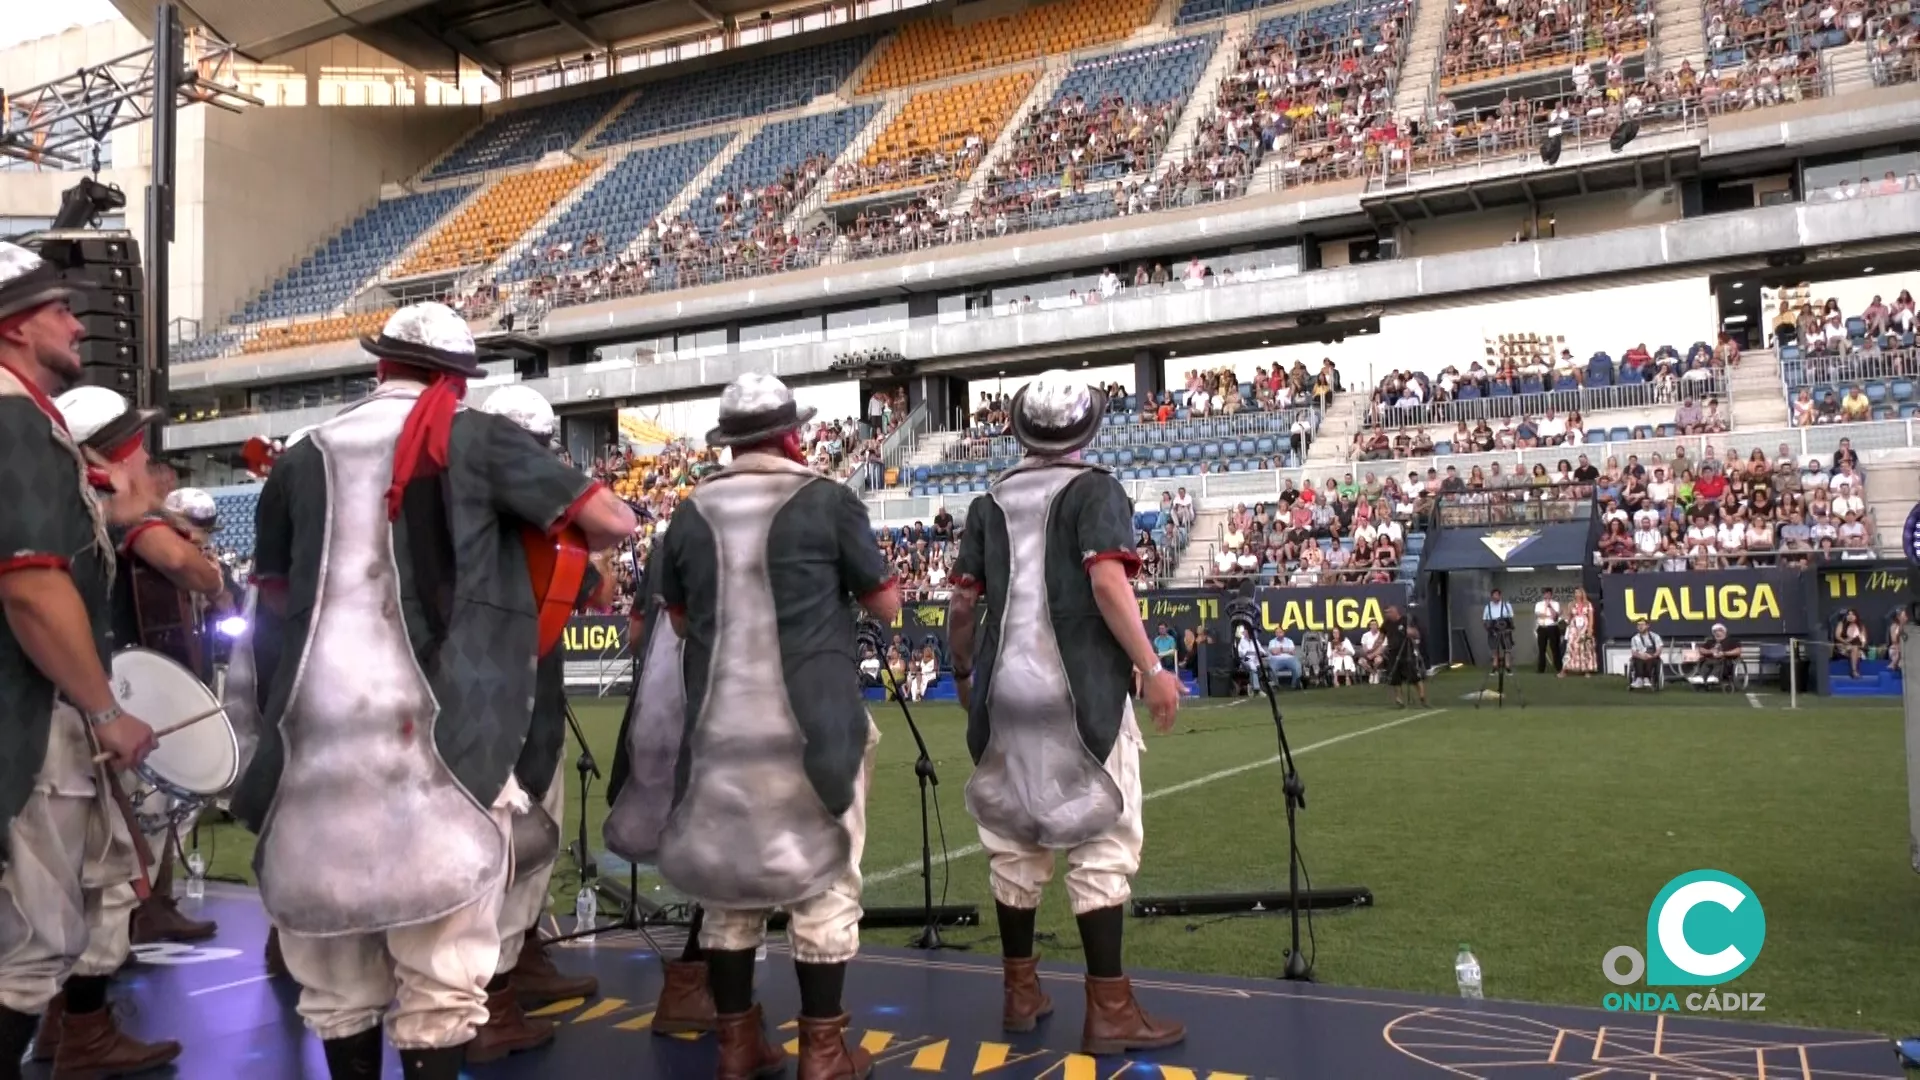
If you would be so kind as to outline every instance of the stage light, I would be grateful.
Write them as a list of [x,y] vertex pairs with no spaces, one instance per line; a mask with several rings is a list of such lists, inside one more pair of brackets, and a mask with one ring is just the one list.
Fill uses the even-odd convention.
[[218,630],[224,635],[230,638],[238,638],[246,632],[249,624],[244,617],[236,615],[224,618],[217,623]]

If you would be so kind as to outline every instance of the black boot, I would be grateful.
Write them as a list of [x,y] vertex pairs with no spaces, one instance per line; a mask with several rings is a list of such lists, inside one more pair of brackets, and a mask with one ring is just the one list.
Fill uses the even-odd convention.
[[323,1041],[323,1048],[332,1080],[377,1080],[381,1073],[383,1044],[381,1027],[377,1026],[352,1036]]
[[39,1017],[0,1007],[0,1080],[18,1080],[22,1075],[21,1061],[38,1026]]
[[400,1055],[404,1077],[408,1080],[459,1080],[466,1059],[467,1043],[447,1048],[401,1050]]

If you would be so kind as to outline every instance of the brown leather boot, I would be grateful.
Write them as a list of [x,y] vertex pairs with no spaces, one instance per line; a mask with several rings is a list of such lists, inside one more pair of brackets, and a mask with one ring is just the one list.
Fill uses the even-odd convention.
[[65,995],[60,993],[50,1000],[40,1020],[32,1049],[31,1060],[42,1063],[55,1061],[60,1040],[61,1018],[64,1013]]
[[109,1007],[94,1012],[81,1014],[67,1012],[63,1014],[59,1045],[52,1073],[53,1080],[103,1080],[158,1067],[173,1061],[181,1052],[180,1043],[172,1041],[144,1043],[119,1032]]
[[537,932],[530,929],[525,938],[518,959],[510,974],[511,983],[520,1001],[526,1006],[537,1007],[566,999],[595,997],[598,993],[598,982],[594,976],[569,976],[559,970],[547,954]]
[[476,1032],[474,1039],[467,1046],[466,1062],[473,1064],[486,1063],[504,1058],[511,1054],[543,1046],[552,1041],[556,1030],[552,1020],[528,1018],[519,1002],[515,989],[510,984],[501,990],[489,992],[487,1002],[488,1020]]
[[651,1029],[656,1036],[713,1031],[716,1026],[716,1010],[708,984],[708,970],[704,961],[667,961],[665,983],[656,1004]]
[[1008,1032],[1021,1033],[1034,1031],[1038,1021],[1052,1014],[1054,1004],[1041,988],[1037,975],[1038,956],[1023,958],[1003,958],[1004,990],[1003,1029]]
[[871,1054],[863,1048],[848,1048],[843,1035],[851,1017],[844,1012],[837,1018],[819,1019],[802,1016],[798,1019],[800,1042],[798,1080],[865,1080],[872,1072]]
[[1185,1037],[1185,1026],[1175,1022],[1158,1020],[1145,1013],[1134,997],[1129,979],[1125,975],[1114,978],[1087,977],[1085,981],[1087,1002],[1085,1024],[1083,1030],[1083,1052],[1090,1055],[1115,1054],[1129,1051],[1162,1048],[1180,1043]]
[[785,1069],[787,1056],[784,1050],[768,1041],[765,1035],[762,1008],[756,1002],[747,1013],[717,1016],[715,1023],[719,1052],[716,1080],[752,1080],[781,1075]]
[[179,909],[173,897],[156,890],[135,908],[130,918],[130,936],[132,944],[142,945],[166,942],[189,943],[210,940],[217,932],[217,924],[210,921],[196,921],[185,916]]
[[276,927],[270,926],[265,946],[264,957],[266,973],[272,977],[281,977],[290,975],[281,947],[279,932]]

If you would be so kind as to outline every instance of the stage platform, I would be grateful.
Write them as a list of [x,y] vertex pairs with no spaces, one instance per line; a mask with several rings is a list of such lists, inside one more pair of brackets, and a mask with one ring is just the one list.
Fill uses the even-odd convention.
[[[872,949],[852,965],[846,987],[854,1037],[876,1053],[876,1078],[992,1076],[1006,1080],[1323,1080],[1468,1077],[1495,1080],[1646,1078],[1853,1080],[1902,1077],[1888,1039],[1867,1035],[1492,1001],[1476,1002],[1328,986],[1138,972],[1134,979],[1145,1007],[1186,1021],[1190,1038],[1179,1048],[1128,1057],[1089,1057],[1076,1053],[1084,1005],[1078,969],[1063,963],[1043,972],[1057,1012],[1030,1036],[1006,1036],[999,1031],[1000,985],[997,957],[990,954]],[[325,1078],[321,1048],[300,1026],[293,983],[265,976],[261,948],[267,926],[255,896],[236,887],[210,886],[207,902],[182,906],[220,920],[220,935],[207,945],[151,947],[117,979],[116,997],[126,1027],[142,1036],[179,1038],[186,1048],[175,1075],[184,1078]],[[603,996],[544,1009],[561,1027],[551,1047],[469,1070],[474,1078],[603,1077],[636,1080],[706,1080],[714,1074],[711,1039],[654,1037],[648,1028],[662,975],[656,956],[637,935],[559,949],[559,966],[599,976]],[[768,1015],[790,1030],[798,999],[790,966],[776,948],[759,979]],[[400,1077],[399,1063],[389,1050],[385,1076]],[[677,949],[670,931],[655,936],[663,948]]]

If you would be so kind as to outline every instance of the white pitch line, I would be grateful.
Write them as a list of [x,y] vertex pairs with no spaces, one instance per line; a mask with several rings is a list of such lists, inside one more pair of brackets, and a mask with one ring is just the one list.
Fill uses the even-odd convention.
[[268,980],[271,976],[264,974],[203,989],[192,991],[187,996],[195,997],[248,985]]
[[[1278,764],[1282,759],[1277,754],[1268,758],[1236,766],[1143,794],[1143,801],[1149,801],[1201,787],[1258,769]],[[1447,711],[1443,709],[1435,709],[1398,718],[1381,724],[1331,737],[1292,751],[1295,757],[1355,738],[1400,726],[1410,722]],[[923,864],[916,861],[862,876],[864,884],[881,883],[920,873]],[[975,843],[951,849],[934,859],[935,865],[945,864],[985,852],[982,845]]]
[[1758,709],[1763,708],[1757,693],[1747,693],[1746,697],[1752,707]]

